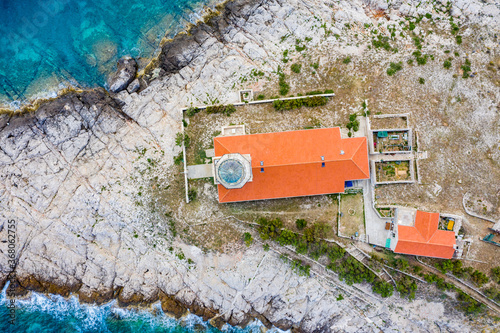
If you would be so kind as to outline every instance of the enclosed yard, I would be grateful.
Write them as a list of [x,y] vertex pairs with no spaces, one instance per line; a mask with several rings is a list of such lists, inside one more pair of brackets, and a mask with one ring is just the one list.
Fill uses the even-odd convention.
[[409,151],[411,150],[410,135],[409,131],[405,130],[406,131],[373,131],[374,151],[379,153],[388,152],[394,152]]
[[411,180],[410,161],[406,160],[402,161],[375,162],[377,182],[385,182],[402,181],[406,181]]
[[363,193],[356,193],[354,194],[340,194],[340,199],[339,232],[339,236],[346,237],[356,237],[356,232],[358,238],[363,238],[365,234],[365,221],[364,210]]

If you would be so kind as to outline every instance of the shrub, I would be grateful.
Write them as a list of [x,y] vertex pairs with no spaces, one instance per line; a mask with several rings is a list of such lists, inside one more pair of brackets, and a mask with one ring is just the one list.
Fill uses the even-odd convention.
[[295,63],[291,65],[291,70],[295,73],[300,73],[302,65],[300,64]]
[[425,84],[425,79],[420,77],[419,79],[419,83],[421,84]]
[[196,107],[189,107],[185,112],[186,116],[188,117],[192,117],[199,112],[200,112],[200,109]]
[[295,48],[297,52],[301,52],[306,49],[306,46],[304,45],[295,45]]
[[297,219],[296,221],[296,225],[299,230],[301,230],[305,228],[307,224],[307,221],[304,219]]
[[334,91],[330,89],[326,89],[324,92],[324,94],[332,94],[333,92]]
[[270,220],[262,217],[257,220],[257,222],[260,226],[259,229],[260,235],[263,240],[272,239],[274,239],[273,240],[277,238],[281,232],[281,228],[283,227],[283,222],[278,218],[277,218]]
[[351,58],[349,57],[347,57],[343,59],[343,63],[345,64],[349,64],[351,62]]
[[451,61],[449,60],[445,60],[443,64],[443,67],[447,69],[450,69],[452,64],[451,65]]
[[311,67],[316,70],[319,68],[319,63],[315,62],[315,63],[310,64]]
[[183,152],[181,152],[176,156],[174,158],[174,164],[176,165],[180,165],[183,161]]
[[491,269],[492,277],[492,278],[496,283],[500,284],[500,267],[496,267]]
[[472,273],[471,277],[472,281],[477,285],[480,287],[489,281],[489,279],[483,272],[476,270]]
[[290,87],[286,80],[285,74],[283,73],[280,66],[278,66],[277,75],[278,73],[279,81],[279,91],[281,95],[287,95],[290,89]]
[[263,246],[264,251],[269,251],[270,247],[268,243],[265,243]]
[[318,106],[322,106],[326,104],[328,100],[327,97],[321,96],[314,96],[310,97],[307,97],[295,99],[287,100],[277,100],[273,101],[273,107],[277,110],[290,110],[299,108],[303,106],[312,107]]
[[316,95],[323,94],[323,92],[318,90],[314,90],[316,91],[311,91],[306,93],[307,96]]
[[207,114],[214,114],[219,113],[224,114],[227,116],[229,116],[236,111],[236,107],[232,104],[227,104],[229,105],[217,105],[207,106],[206,110],[207,112]]
[[295,247],[298,238],[296,234],[292,231],[287,229],[283,229],[277,239],[277,240],[282,246],[289,245],[294,245]]
[[196,189],[192,188],[191,187],[188,191],[188,198],[190,202],[193,201],[195,201],[197,197],[197,193]]
[[249,232],[245,232],[244,235],[244,241],[247,247],[248,247],[252,244],[253,240],[252,236]]
[[397,289],[397,290],[400,294],[404,296],[408,296],[410,300],[415,298],[415,293],[417,289],[417,285],[413,280],[413,279],[405,275],[396,283]]
[[311,243],[313,243],[318,240],[322,238],[324,238],[324,236],[328,227],[325,223],[315,223],[310,227],[306,229],[305,229],[303,238],[306,242]]
[[186,148],[188,148],[190,144],[190,139],[188,135],[186,134],[182,135],[182,133],[180,132],[176,134],[176,138],[175,142],[177,146],[182,146],[183,142]]
[[459,45],[463,44],[462,43],[462,36],[458,35],[456,37],[456,43]]
[[402,64],[401,62],[395,63],[391,62],[390,65],[390,66],[387,70],[387,74],[390,76],[394,75],[396,72],[402,69]]

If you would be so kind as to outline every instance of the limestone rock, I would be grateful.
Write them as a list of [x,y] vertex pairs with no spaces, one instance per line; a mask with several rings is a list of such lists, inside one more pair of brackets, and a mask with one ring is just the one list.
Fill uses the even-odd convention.
[[113,74],[112,74],[108,80],[108,84],[110,92],[116,93],[126,89],[129,84],[133,81],[136,75],[137,69],[137,63],[134,58],[128,57],[124,57],[119,60],[117,66],[117,71]]

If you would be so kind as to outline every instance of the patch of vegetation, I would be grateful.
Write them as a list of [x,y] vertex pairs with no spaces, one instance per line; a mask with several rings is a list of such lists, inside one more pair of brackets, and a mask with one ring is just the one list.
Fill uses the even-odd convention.
[[287,63],[289,61],[288,56],[288,52],[289,52],[288,50],[284,50],[283,52],[283,56],[282,61],[283,63]]
[[174,164],[176,165],[180,165],[184,160],[183,152],[181,152],[176,156],[174,158]]
[[256,98],[256,100],[264,100],[265,99],[265,95],[261,94],[259,94]]
[[390,66],[387,70],[387,74],[390,76],[394,75],[396,72],[402,69],[402,63],[400,62],[396,63],[392,62],[391,61]]
[[354,132],[357,132],[359,129],[359,122],[357,119],[357,115],[356,113],[349,115],[349,121],[346,125],[350,132],[351,128]]
[[491,269],[492,279],[494,281],[499,284],[500,284],[500,267],[496,267]]
[[219,113],[229,116],[236,111],[236,107],[232,104],[227,104],[229,105],[217,105],[207,106],[206,108],[207,114],[214,114]]
[[268,243],[264,243],[266,244],[263,244],[263,247],[264,251],[269,251],[270,247]]
[[285,74],[283,72],[280,66],[278,66],[277,75],[278,73],[279,81],[279,89],[280,95],[287,95],[290,89],[290,87],[286,80]]
[[248,247],[252,244],[253,240],[252,236],[249,232],[245,232],[244,235],[244,241],[247,247]]
[[412,53],[415,57],[416,61],[418,65],[425,65],[427,62],[427,58],[428,60],[429,55],[425,54],[424,56],[421,52],[422,51],[417,50]]
[[307,225],[307,221],[304,219],[297,219],[296,222],[296,227],[300,230],[304,229]]
[[311,63],[310,66],[311,67],[316,70],[319,68],[319,63],[317,62],[313,63]]
[[190,202],[195,201],[197,198],[197,190],[193,188],[190,188],[188,191],[188,198]]
[[471,70],[470,66],[471,64],[468,58],[467,60],[466,58],[465,63],[465,64],[461,66],[461,68],[463,71],[462,79],[463,78],[468,78],[470,75]]
[[463,44],[462,43],[462,36],[458,35],[456,37],[456,43],[459,45]]
[[188,135],[186,134],[184,134],[184,135],[180,132],[176,134],[176,137],[175,142],[177,146],[182,146],[183,142],[186,148],[188,148],[190,144],[190,139]]
[[189,107],[185,112],[186,116],[189,117],[193,117],[193,116],[201,111],[199,108],[195,107]]
[[444,61],[443,66],[444,68],[449,69],[450,69],[452,64],[450,60],[451,58],[449,59]]
[[374,292],[380,294],[383,298],[392,296],[394,287],[390,283],[383,281],[379,280],[374,282],[373,287],[372,287]]
[[299,39],[296,39],[296,43],[295,48],[297,52],[301,52],[306,49],[306,45],[302,44],[303,45],[299,45],[303,42]]
[[273,102],[273,106],[277,111],[284,110],[290,110],[299,108],[303,106],[310,107],[323,106],[327,104],[328,98],[324,96],[313,96],[311,97],[307,97],[288,100],[276,100]]
[[345,64],[349,64],[351,62],[351,58],[349,57],[347,57],[343,59],[343,63]]
[[300,64],[295,63],[291,65],[291,68],[292,72],[296,73],[300,73],[302,65]]
[[425,84],[425,79],[421,77],[419,79],[419,83],[421,84]]
[[411,300],[415,299],[415,293],[417,289],[417,285],[413,279],[408,276],[404,275],[396,282],[397,290],[402,296],[406,296]]
[[389,37],[388,37],[381,34],[377,35],[377,38],[372,39],[372,45],[376,48],[382,48],[386,50],[386,51],[390,51],[397,52],[397,49],[391,47],[390,43],[389,42]]

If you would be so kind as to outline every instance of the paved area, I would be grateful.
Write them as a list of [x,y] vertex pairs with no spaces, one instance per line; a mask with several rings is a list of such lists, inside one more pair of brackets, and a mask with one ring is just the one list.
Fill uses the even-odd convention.
[[188,179],[194,179],[203,178],[214,177],[213,170],[213,165],[211,164],[198,164],[200,165],[195,165],[187,166]]
[[387,230],[385,230],[385,226],[386,222],[390,222],[392,218],[380,218],[375,210],[373,203],[373,189],[370,180],[361,180],[357,183],[363,188],[364,204],[365,213],[366,233],[368,237],[368,242],[372,244],[385,247],[387,238],[388,238],[390,232]]

